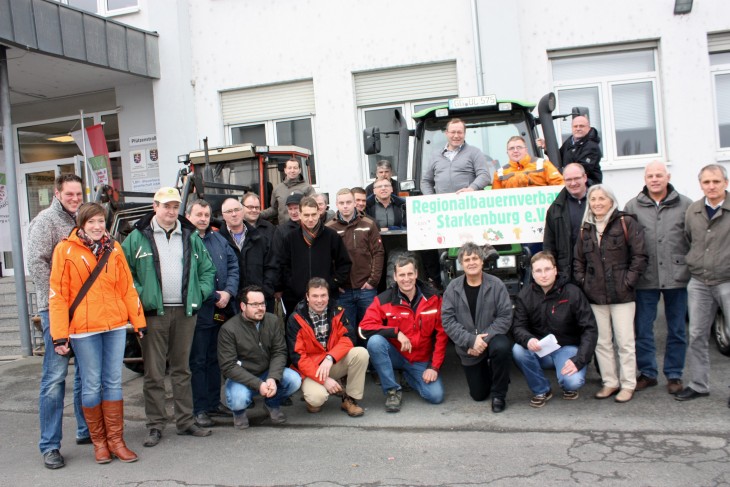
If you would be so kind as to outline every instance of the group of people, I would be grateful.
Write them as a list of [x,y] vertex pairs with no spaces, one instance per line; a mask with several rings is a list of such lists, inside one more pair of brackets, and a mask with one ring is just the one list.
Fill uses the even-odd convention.
[[[177,435],[210,436],[215,416],[232,415],[235,428],[249,428],[247,410],[259,394],[273,424],[287,422],[281,407],[300,388],[307,412],[318,413],[332,395],[339,397],[342,410],[351,417],[361,416],[367,370],[376,373],[388,413],[402,409],[404,387],[411,387],[426,401],[437,405],[445,399],[441,371],[449,338],[455,345],[472,399],[480,402],[490,397],[493,413],[505,411],[511,362],[523,372],[531,391],[530,406],[540,408],[554,396],[544,369],[554,367],[564,400],[577,399],[594,352],[604,385],[594,397],[625,403],[638,391],[658,384],[653,328],[659,296],[663,294],[668,327],[664,367],[668,390],[680,402],[709,394],[708,336],[718,306],[730,305],[730,272],[722,243],[729,235],[726,170],[717,164],[704,167],[699,176],[705,199],[692,203],[672,187],[666,165],[654,161],[645,168],[645,188],[620,211],[615,195],[601,181],[597,135],[584,116],[573,119],[573,134],[561,149],[567,163],[560,167],[530,155],[524,138],[515,135],[507,141],[509,163],[490,172],[486,156],[465,142],[466,123],[454,118],[446,126],[447,145],[435,155],[421,182],[424,194],[527,186],[566,185],[547,211],[543,249],[531,258],[531,281],[518,293],[513,306],[504,283],[484,271],[486,248],[468,242],[457,255],[464,274],[452,280],[442,294],[431,279],[419,279],[420,263],[429,277],[430,253],[400,255],[393,264],[393,286],[385,287],[382,230],[406,227],[405,201],[396,195],[398,185],[388,161],[377,162],[377,179],[367,188],[340,189],[335,196],[336,211],[329,211],[327,198],[302,180],[299,160],[286,161],[284,182],[275,188],[265,211],[254,192],[222,201],[220,229],[212,228],[212,207],[204,199],[192,200],[180,215],[181,196],[176,188],[162,188],[155,194],[152,212],[141,218],[121,245],[106,233],[104,208],[94,203],[82,204],[82,181],[72,174],[58,177],[52,204],[32,221],[29,231],[29,269],[36,286],[46,348],[40,394],[41,452],[48,469],[66,465],[60,451],[64,387],[71,347],[76,356],[75,406],[78,444],[93,443],[96,462],[135,461],[138,457],[124,444],[121,374],[127,322],[140,339],[145,367],[143,388],[147,433],[145,448],[159,444],[167,421],[164,375],[170,373]],[[685,388],[682,378],[686,349],[693,376]],[[683,323],[689,297],[689,348]]]

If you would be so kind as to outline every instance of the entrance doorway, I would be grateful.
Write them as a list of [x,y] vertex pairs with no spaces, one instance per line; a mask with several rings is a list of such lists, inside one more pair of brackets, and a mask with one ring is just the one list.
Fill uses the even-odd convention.
[[[27,236],[29,223],[39,213],[50,206],[54,195],[56,177],[63,174],[76,174],[83,178],[84,174],[81,170],[81,158],[77,157],[26,164],[20,165],[18,173],[19,208],[23,248],[27,250]],[[0,264],[2,264],[2,276],[14,275],[11,252],[4,252]],[[87,195],[84,200],[89,200]]]

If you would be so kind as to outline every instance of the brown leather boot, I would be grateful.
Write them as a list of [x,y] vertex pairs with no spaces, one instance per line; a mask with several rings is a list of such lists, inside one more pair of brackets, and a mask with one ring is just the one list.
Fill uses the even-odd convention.
[[128,463],[137,461],[138,457],[135,453],[127,448],[123,438],[124,421],[123,416],[123,400],[117,401],[102,401],[102,407],[107,436],[107,442],[112,455],[113,455],[123,462]]
[[102,411],[102,405],[99,404],[93,407],[83,407],[83,412],[94,448],[95,459],[97,464],[105,464],[112,461],[111,455],[108,446],[104,419]]
[[345,412],[351,417],[358,417],[364,415],[364,409],[358,405],[355,399],[349,396],[343,392],[343,398],[341,406],[341,409]]

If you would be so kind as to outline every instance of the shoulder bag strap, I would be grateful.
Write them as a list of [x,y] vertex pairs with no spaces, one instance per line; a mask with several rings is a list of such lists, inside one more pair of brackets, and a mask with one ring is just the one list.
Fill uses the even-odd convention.
[[624,216],[621,216],[620,219],[623,230],[623,231],[627,244],[629,243],[629,239],[628,232],[626,224],[624,220]]
[[101,258],[92,272],[83,285],[76,297],[69,310],[69,323],[71,322],[75,311],[91,287],[108,260],[110,256],[111,252],[104,252]]

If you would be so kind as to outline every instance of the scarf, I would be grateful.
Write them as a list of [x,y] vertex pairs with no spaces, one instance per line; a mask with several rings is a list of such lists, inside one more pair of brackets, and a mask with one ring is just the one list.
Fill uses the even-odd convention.
[[111,252],[113,248],[113,241],[110,236],[106,231],[99,241],[95,241],[88,236],[80,227],[77,231],[77,235],[82,242],[89,248],[97,259],[97,261],[100,259],[104,252]]
[[308,247],[311,247],[313,244],[315,239],[318,237],[322,230],[323,226],[322,220],[318,218],[316,225],[311,231],[308,229],[301,223],[302,233],[305,242]]

